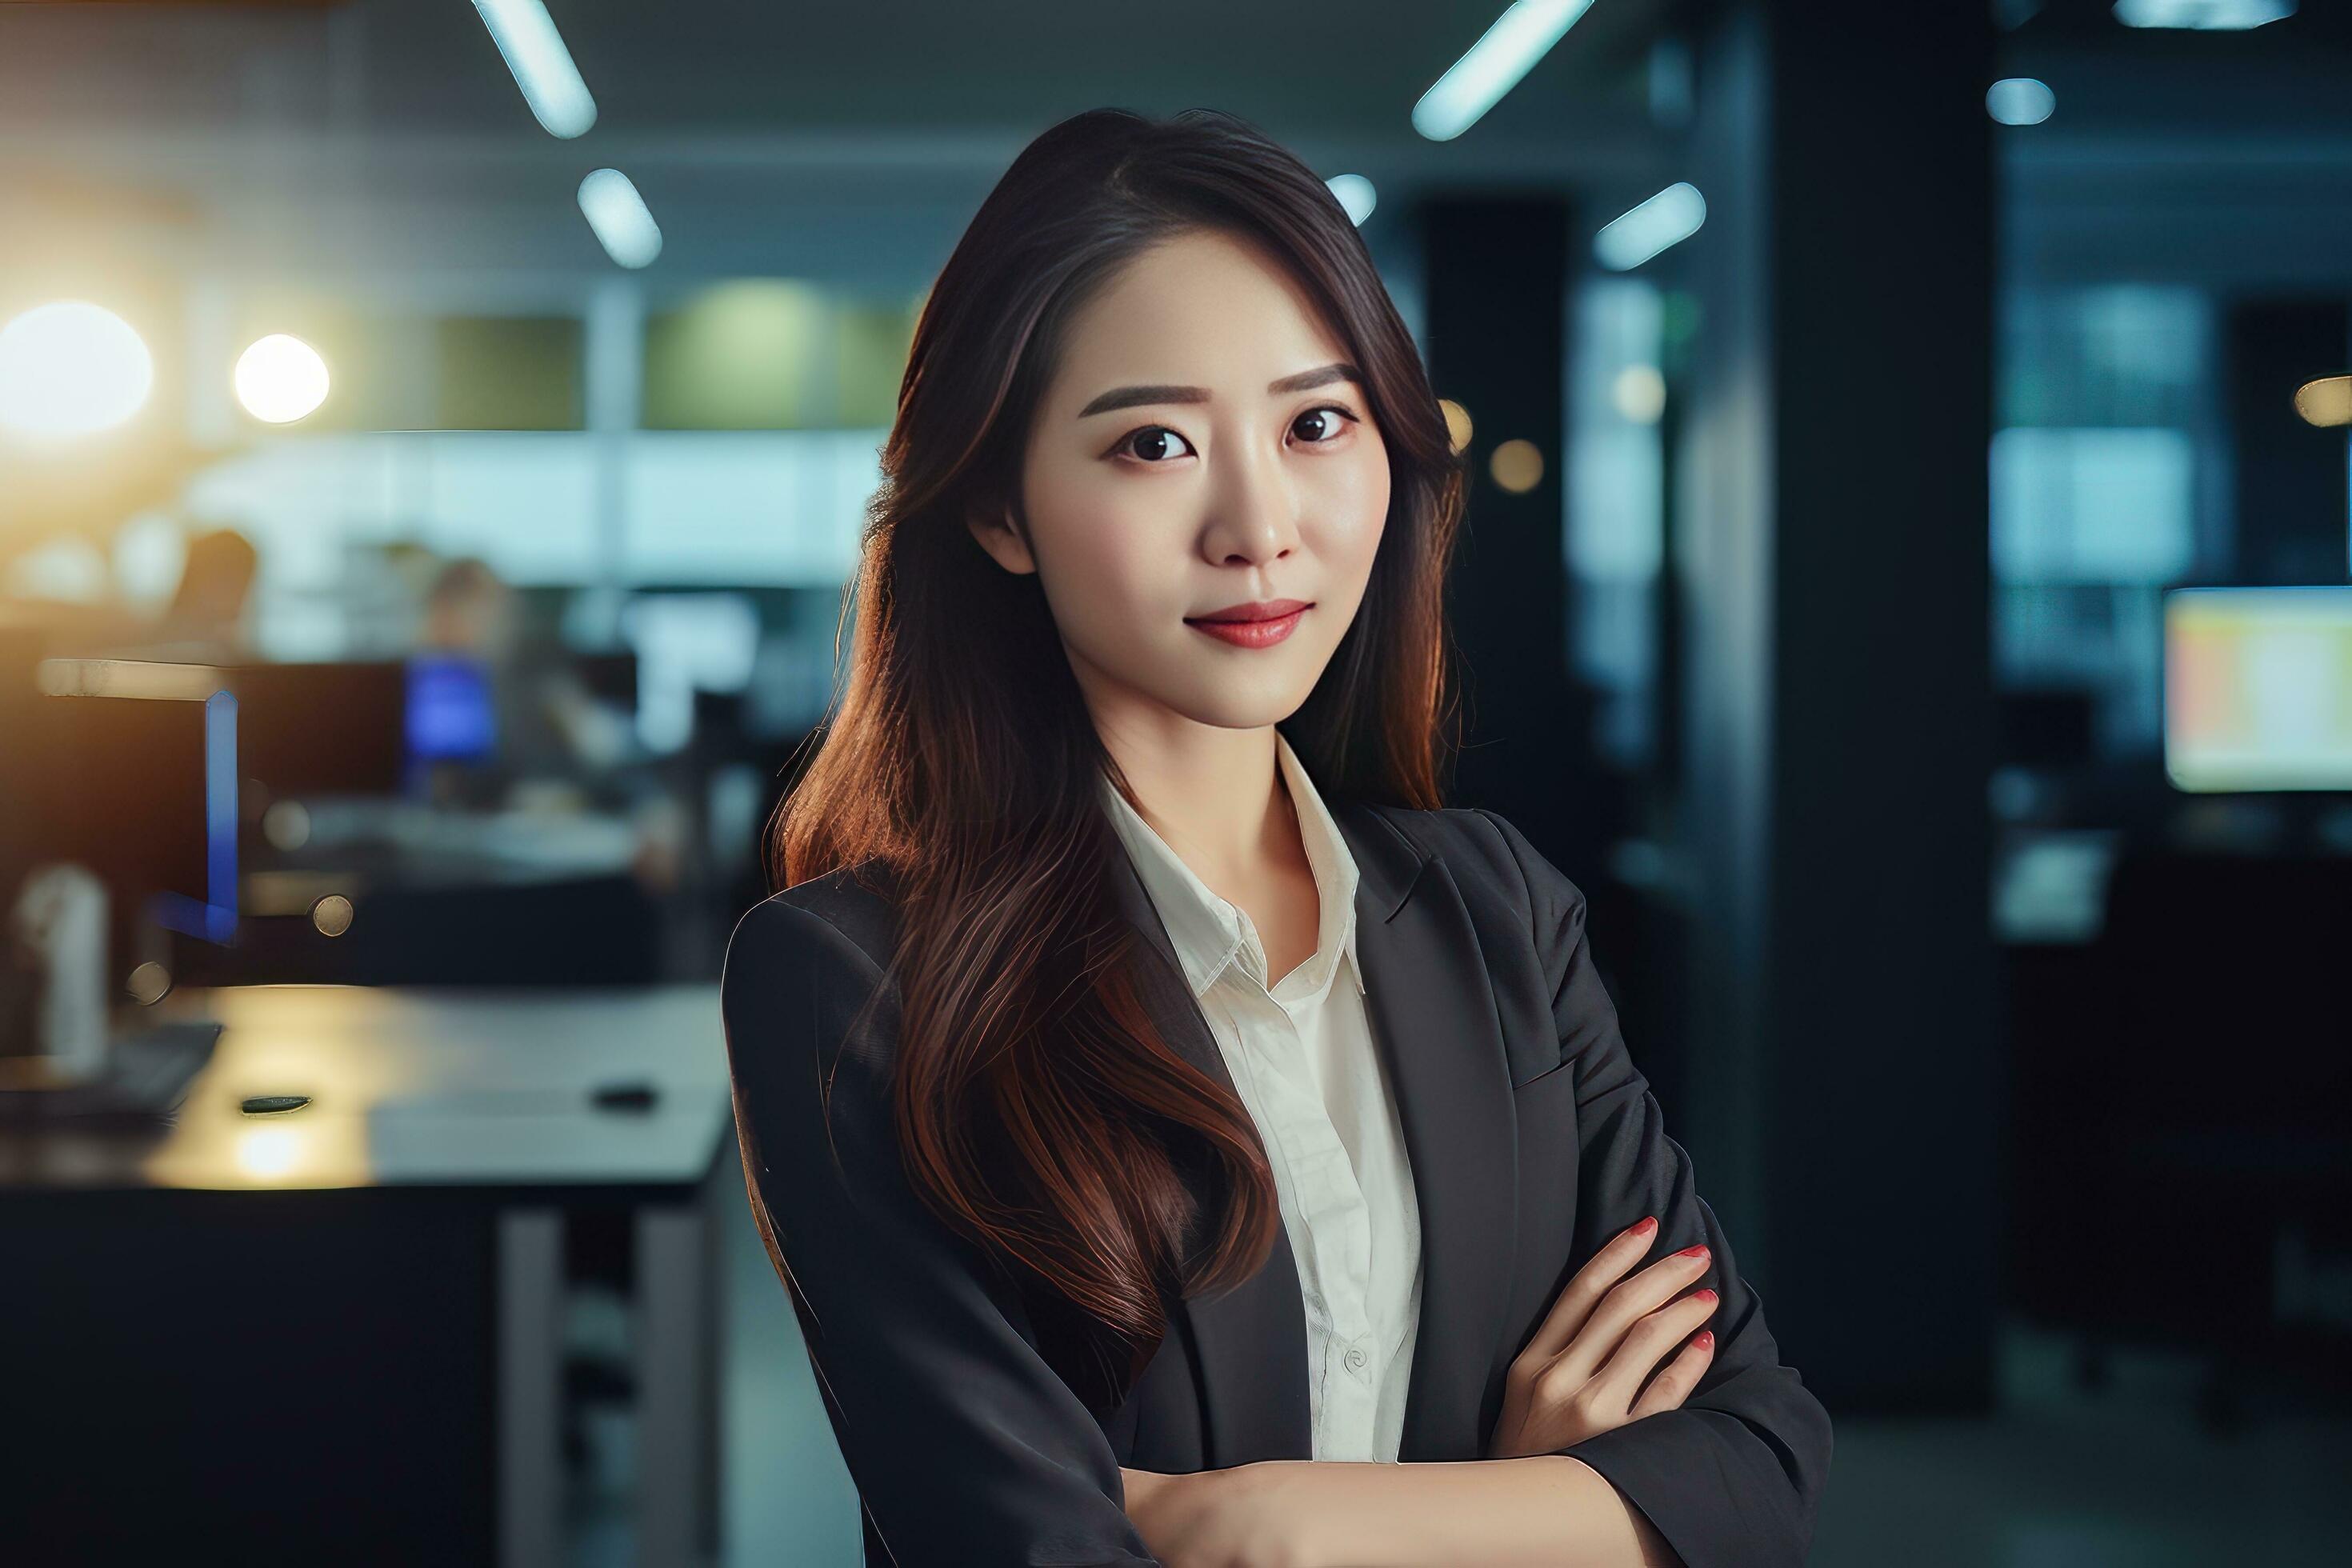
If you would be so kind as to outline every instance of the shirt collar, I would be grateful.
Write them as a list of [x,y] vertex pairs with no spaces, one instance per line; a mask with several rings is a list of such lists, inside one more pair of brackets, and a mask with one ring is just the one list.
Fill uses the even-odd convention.
[[[1230,963],[1239,960],[1270,988],[1263,949],[1244,912],[1207,887],[1129,804],[1104,773],[1097,776],[1105,808],[1163,923],[1196,999],[1205,994]],[[1364,988],[1356,943],[1356,895],[1360,873],[1339,826],[1286,738],[1276,731],[1277,763],[1297,811],[1303,843],[1318,888],[1319,914],[1318,949],[1303,968],[1309,991],[1319,994],[1342,963],[1360,995]]]

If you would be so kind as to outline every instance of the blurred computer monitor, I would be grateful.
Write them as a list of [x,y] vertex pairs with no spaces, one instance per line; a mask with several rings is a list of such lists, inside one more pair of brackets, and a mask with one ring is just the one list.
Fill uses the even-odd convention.
[[203,941],[225,944],[235,937],[237,908],[238,702],[213,667],[122,660],[57,658],[40,666],[41,699],[31,710],[29,795],[40,858],[83,865],[107,887],[120,939],[139,916]]
[[225,667],[227,684],[238,700],[242,776],[259,782],[272,796],[331,794],[394,795],[403,785],[411,674],[405,660],[248,664]]
[[2173,784],[2187,792],[2352,790],[2352,586],[2175,589],[2164,596],[2165,766]]
[[42,700],[34,672],[47,648],[47,628],[13,618],[8,605],[0,605],[0,906],[8,906],[39,852],[38,833],[32,811],[33,794],[40,777],[29,737]]
[[408,763],[481,762],[494,754],[498,740],[492,691],[488,668],[480,658],[452,653],[419,653],[407,659],[404,731]]

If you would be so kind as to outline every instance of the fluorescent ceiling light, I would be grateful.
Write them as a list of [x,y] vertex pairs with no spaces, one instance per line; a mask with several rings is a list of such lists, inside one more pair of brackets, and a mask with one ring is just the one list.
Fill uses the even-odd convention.
[[2009,78],[1994,82],[1986,94],[1987,111],[2000,124],[2017,126],[2038,124],[2049,119],[2054,110],[2054,93],[2045,83],[2032,78]]
[[1325,182],[1355,225],[1360,227],[1376,207],[1376,190],[1370,179],[1359,174],[1342,174]]
[[658,256],[663,244],[661,233],[634,184],[617,169],[605,168],[593,171],[583,180],[578,192],[579,205],[589,224],[613,260],[625,268],[645,268]]
[[1588,8],[1593,0],[1516,0],[1488,29],[1416,102],[1411,117],[1418,133],[1433,141],[1448,141],[1465,132],[1522,79]]
[[2295,14],[2295,0],[2116,0],[2112,12],[2119,21],[2133,27],[2210,30],[2242,30],[2259,26]]
[[1706,205],[1700,191],[1686,182],[1678,182],[1651,197],[1604,226],[1594,238],[1595,255],[1602,265],[1613,270],[1630,270],[1697,231],[1705,219]]
[[551,133],[560,138],[574,138],[588,131],[596,119],[596,106],[541,0],[475,0],[476,6],[536,119]]

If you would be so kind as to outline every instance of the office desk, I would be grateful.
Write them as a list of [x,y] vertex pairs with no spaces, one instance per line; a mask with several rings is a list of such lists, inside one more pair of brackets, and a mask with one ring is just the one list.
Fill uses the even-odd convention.
[[[2352,1079],[2343,1068],[2352,1043],[2339,983],[2344,932],[2352,929],[2352,856],[2315,839],[2210,847],[2189,833],[2165,837],[2114,836],[2111,854],[2090,834],[2065,835],[2096,885],[2069,900],[2090,918],[2002,936],[2008,1185],[2018,1194],[2063,1194],[2063,1201],[2022,1205],[2003,1234],[2011,1306],[2079,1334],[2077,1368],[2095,1382],[2109,1347],[2137,1342],[2205,1356],[2200,1415],[2220,1426],[2238,1406],[2237,1374],[2252,1371],[2280,1386],[2311,1386],[2337,1375],[2352,1343],[2326,1289],[2343,1255],[2343,1215],[2352,1211]],[[2118,1291],[2116,1282],[2155,1268],[2167,1280],[2164,1289]]]
[[[152,1010],[157,1017],[216,1017],[226,1027],[173,1127],[132,1134],[0,1126],[0,1241],[13,1265],[0,1289],[0,1391],[28,1492],[8,1500],[12,1522],[46,1514],[76,1562],[129,1559],[155,1546],[215,1542],[236,1560],[553,1563],[562,1553],[561,1328],[565,1211],[588,1205],[626,1205],[635,1241],[640,1562],[667,1565],[700,1562],[713,1540],[713,1379],[709,1207],[718,1184],[733,1178],[725,1043],[715,984],[554,994],[272,984],[179,992]],[[656,1087],[650,1110],[599,1110],[589,1091],[618,1079]],[[239,1102],[259,1094],[311,1096],[297,1111],[248,1116]]]

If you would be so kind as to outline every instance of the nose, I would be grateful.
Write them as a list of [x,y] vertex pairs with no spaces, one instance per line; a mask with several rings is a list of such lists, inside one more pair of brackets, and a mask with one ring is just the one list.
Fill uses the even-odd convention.
[[1249,451],[1225,464],[1212,486],[1210,516],[1203,532],[1203,552],[1214,564],[1255,563],[1279,559],[1295,546],[1297,531],[1297,500],[1277,458]]

